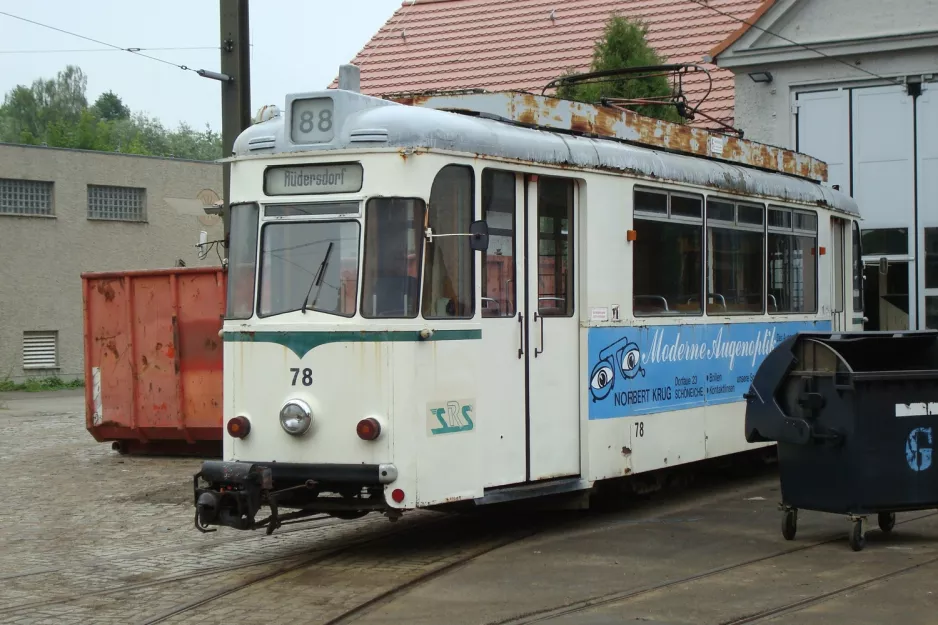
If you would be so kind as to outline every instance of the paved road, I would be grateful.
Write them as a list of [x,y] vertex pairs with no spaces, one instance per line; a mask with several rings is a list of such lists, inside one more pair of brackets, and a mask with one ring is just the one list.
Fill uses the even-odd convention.
[[430,513],[409,514],[395,524],[376,514],[351,522],[328,519],[283,529],[273,536],[227,530],[202,535],[192,528],[191,479],[199,459],[123,458],[85,432],[80,392],[0,395],[0,470],[5,488],[0,515],[0,623],[330,623],[504,623],[599,624],[630,622],[665,624],[769,622],[805,625],[828,622],[930,624],[938,622],[938,516],[930,512],[903,514],[893,537],[871,530],[866,551],[854,553],[846,545],[847,522],[837,517],[802,512],[796,541],[783,541],[776,510],[777,480],[769,473],[717,483],[605,511],[553,513],[527,517],[516,513],[453,517]]

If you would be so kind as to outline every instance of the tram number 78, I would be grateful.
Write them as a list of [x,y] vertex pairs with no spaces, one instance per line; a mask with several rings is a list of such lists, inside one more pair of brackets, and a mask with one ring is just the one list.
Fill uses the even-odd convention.
[[301,381],[304,386],[311,386],[313,382],[312,376],[312,372],[310,368],[305,368],[301,370],[300,368],[292,368],[289,370],[293,373],[292,386],[296,386],[302,371],[302,376]]
[[635,436],[638,437],[643,437],[644,435],[644,423],[642,422],[637,422],[634,424],[635,430]]

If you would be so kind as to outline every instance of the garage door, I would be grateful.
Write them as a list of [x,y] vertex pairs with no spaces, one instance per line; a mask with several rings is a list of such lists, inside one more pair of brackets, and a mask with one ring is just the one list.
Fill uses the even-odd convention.
[[[797,149],[829,162],[829,181],[857,199],[863,219],[864,258],[868,264],[865,282],[867,329],[900,330],[918,326],[919,311],[924,309],[924,292],[921,288],[925,263],[915,264],[925,243],[916,237],[916,220],[925,207],[920,204],[917,210],[916,168],[922,165],[922,152],[916,157],[917,136],[925,135],[919,122],[923,113],[922,96],[917,103],[904,86],[892,85],[800,93],[797,97]],[[879,271],[880,258],[889,260],[886,273]],[[934,230],[934,245],[938,252],[938,230]],[[938,323],[938,298],[933,301]],[[935,294],[938,295],[938,275],[935,275]]]

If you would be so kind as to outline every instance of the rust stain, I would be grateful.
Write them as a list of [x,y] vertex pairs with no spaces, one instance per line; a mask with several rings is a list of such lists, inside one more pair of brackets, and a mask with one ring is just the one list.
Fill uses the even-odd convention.
[[612,137],[616,134],[614,130],[616,119],[607,109],[600,109],[594,123],[594,132],[599,135]]
[[105,348],[113,354],[116,359],[119,359],[120,355],[115,342],[113,339],[109,340],[105,346]]
[[537,118],[533,110],[527,109],[519,112],[518,117],[518,121],[523,124],[535,125],[537,121]]
[[166,356],[169,358],[174,358],[175,356],[175,348],[173,344],[171,344],[167,346],[166,352]]
[[593,134],[592,124],[589,118],[574,113],[571,117],[571,129],[575,132],[579,132],[587,134]]
[[163,346],[163,344],[159,342],[157,344],[156,342],[155,349],[157,351],[161,351]]
[[141,356],[141,360],[144,370],[148,369],[149,363],[147,357],[144,355]]
[[97,291],[105,297],[106,302],[110,302],[114,300],[115,296],[115,292],[109,280],[108,282],[99,282],[97,287]]

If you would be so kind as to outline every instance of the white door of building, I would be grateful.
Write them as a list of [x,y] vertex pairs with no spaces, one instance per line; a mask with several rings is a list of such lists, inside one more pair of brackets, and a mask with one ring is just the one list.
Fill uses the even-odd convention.
[[[867,329],[905,329],[919,327],[921,301],[919,296],[923,263],[915,262],[921,255],[922,243],[916,235],[918,219],[923,213],[923,206],[916,206],[922,195],[916,191],[916,101],[903,84],[798,93],[796,102],[797,122],[796,148],[829,163],[829,182],[854,197],[860,207],[864,262],[867,266],[864,285]],[[889,262],[888,270],[880,273],[879,268],[882,257]]]
[[918,269],[918,283],[922,286],[919,307],[922,328],[938,329],[938,83],[925,83],[916,102],[917,201],[919,218],[918,241],[919,258]]

